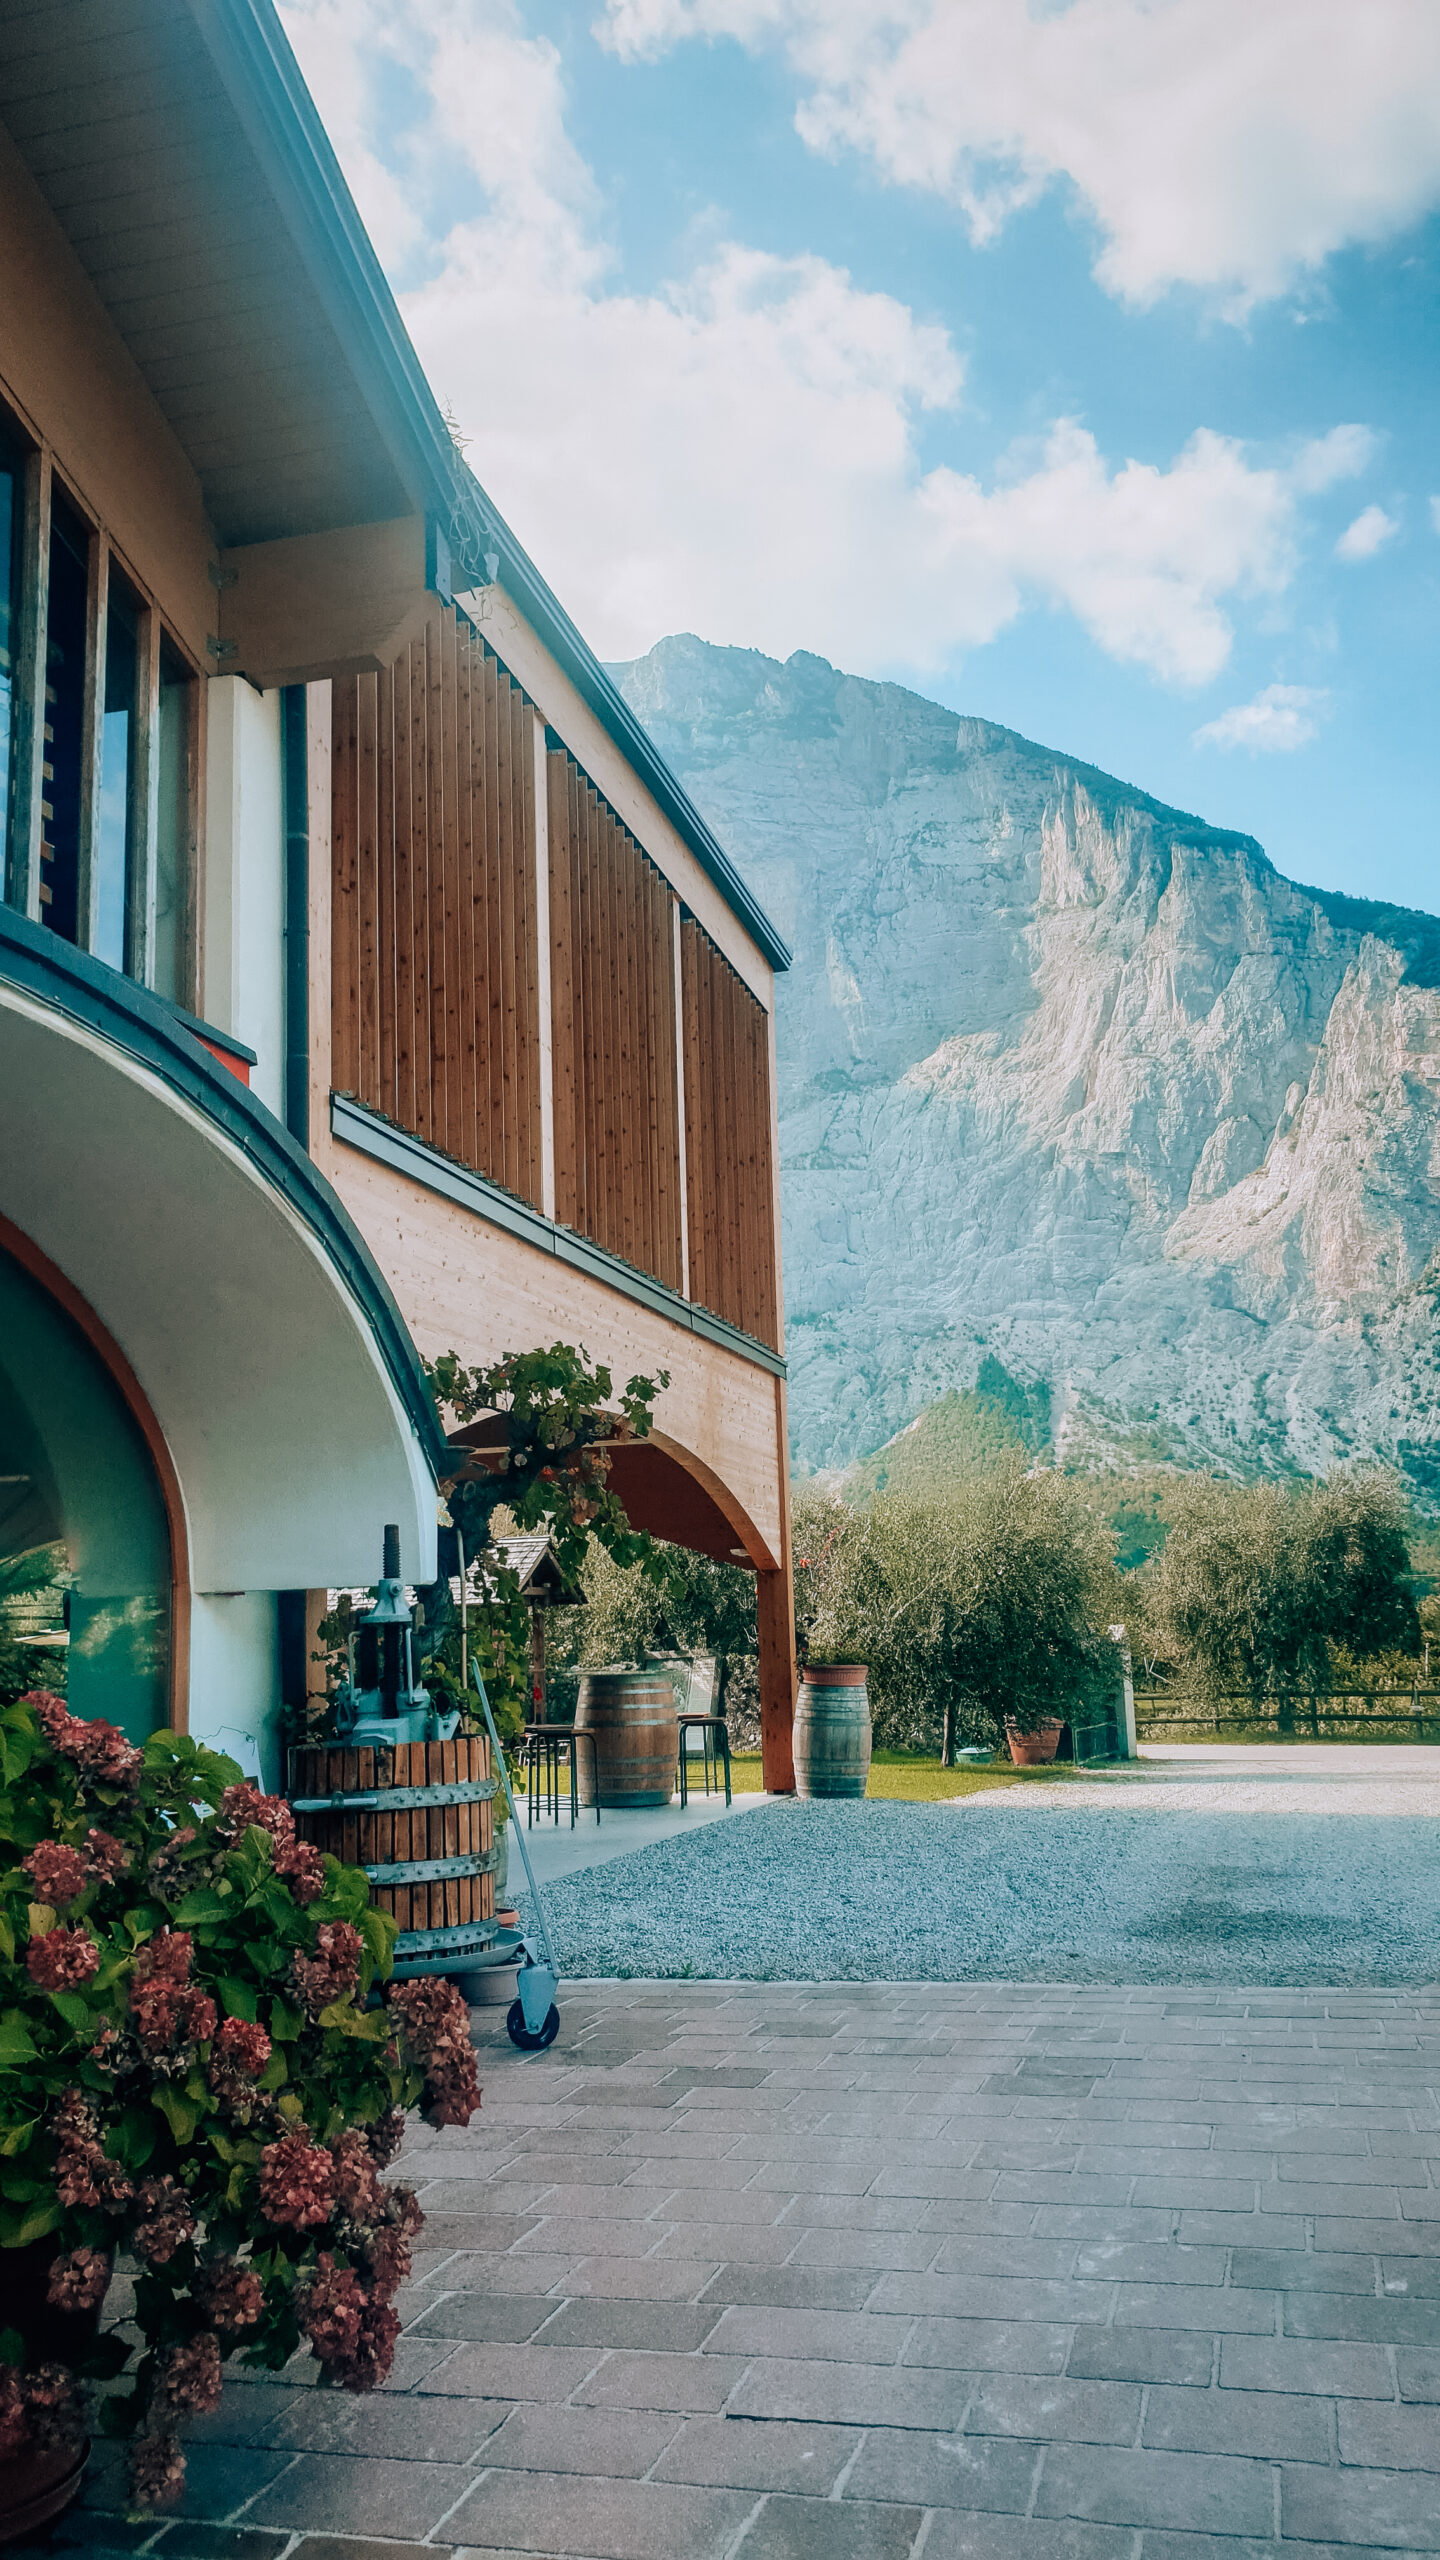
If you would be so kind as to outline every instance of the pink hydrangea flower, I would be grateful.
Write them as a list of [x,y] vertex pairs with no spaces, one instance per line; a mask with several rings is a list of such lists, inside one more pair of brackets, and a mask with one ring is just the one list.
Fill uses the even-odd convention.
[[207,2317],[216,2331],[233,2332],[255,2326],[264,2307],[264,2290],[260,2277],[251,2269],[232,2257],[220,2260],[207,2270],[200,2288],[200,2296]]
[[357,1986],[363,1941],[353,1925],[344,1921],[321,1924],[317,1930],[315,1951],[312,1957],[297,1955],[292,1959],[292,1979],[303,2006],[311,2017],[318,2017],[327,2006]]
[[139,2216],[131,2235],[131,2245],[136,2255],[150,2265],[166,2265],[181,2245],[193,2237],[197,2224],[189,2198],[170,2174],[143,2182],[137,2197]]
[[335,2165],[329,2150],[313,2143],[307,2131],[295,2129],[263,2148],[259,2182],[261,2209],[273,2225],[300,2230],[328,2221],[334,2204]]
[[52,2264],[47,2289],[47,2301],[64,2312],[79,2312],[94,2309],[103,2301],[110,2280],[111,2260],[107,2251],[82,2246],[56,2257]]
[[114,1881],[131,1866],[131,1853],[122,1843],[101,1828],[91,1827],[82,1846],[82,1854],[92,1876],[101,1883]]
[[32,1940],[27,1953],[27,1970],[32,1980],[44,1992],[57,1992],[75,1989],[93,1977],[99,1968],[100,1952],[95,1940],[81,1927],[57,1927],[42,1937]]
[[73,1902],[85,1888],[89,1880],[85,1863],[77,1851],[66,1844],[46,1841],[37,1845],[22,1863],[37,1900],[58,1910]]

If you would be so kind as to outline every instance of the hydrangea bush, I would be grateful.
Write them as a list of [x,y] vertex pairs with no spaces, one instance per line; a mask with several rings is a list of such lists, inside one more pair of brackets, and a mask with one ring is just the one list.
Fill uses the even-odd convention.
[[103,2400],[104,2430],[132,2437],[132,2485],[141,2504],[164,2503],[184,2480],[179,2423],[217,2404],[225,2358],[276,2369],[308,2343],[326,2381],[365,2391],[387,2378],[400,2323],[393,2306],[422,2217],[412,2192],[380,2175],[397,2153],[410,2107],[434,2125],[465,2124],[480,2101],[466,2006],[449,1983],[390,1980],[395,1922],[369,1906],[367,1878],[298,1839],[285,1801],[261,1794],[227,1758],[164,1732],[135,1748],[109,1723],[75,1719],[57,1696],[34,1691],[0,1711],[0,2297],[6,2294],[4,2250],[49,2243],[48,2302],[58,2312],[98,2313],[119,2251],[135,2262],[138,2366],[131,2339],[101,2336],[76,2369],[29,2359],[19,2333],[0,2333],[0,2454],[59,2449],[85,2432],[86,2382],[126,2380]]

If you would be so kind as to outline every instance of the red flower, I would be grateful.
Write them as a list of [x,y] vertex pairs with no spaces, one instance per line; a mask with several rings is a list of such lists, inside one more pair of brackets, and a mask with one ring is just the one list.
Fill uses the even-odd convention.
[[170,2503],[182,2489],[185,2477],[185,2458],[174,2432],[160,2431],[141,2434],[133,2440],[130,2457],[131,2485],[137,2501],[145,2506],[158,2506]]
[[46,2298],[55,2307],[68,2312],[89,2311],[102,2302],[110,2281],[111,2259],[106,2251],[83,2246],[57,2257],[52,2264]]
[[294,1825],[291,1809],[282,1797],[266,1795],[251,1782],[246,1781],[226,1788],[221,1797],[218,1812],[222,1828],[235,1840],[248,1827],[257,1827],[277,1838],[293,1837]]
[[437,1978],[421,1978],[387,1987],[386,2002],[397,2016],[406,2059],[426,2074],[420,2109],[426,2122],[434,2126],[465,2125],[481,2103],[475,2058],[470,2036],[468,2008],[453,1984]]
[[332,2369],[334,2380],[352,2391],[367,2392],[380,2386],[387,2379],[393,2364],[395,2346],[401,2327],[399,2317],[389,2304],[372,2298],[361,2313],[360,2334],[355,2348],[349,2356],[336,2361]]
[[310,1844],[293,1838],[288,1840],[277,1840],[273,1852],[275,1870],[288,1881],[297,1901],[306,1906],[324,1892],[325,1872],[322,1852]]
[[38,1901],[59,1910],[76,1899],[88,1882],[86,1866],[79,1853],[65,1844],[47,1841],[39,1844],[22,1863]]
[[212,2412],[220,2400],[222,2383],[219,2345],[213,2333],[202,2332],[172,2348],[161,2366],[155,2397],[164,2404],[163,2412],[152,2405],[152,2415],[189,2412],[203,2415]]
[[79,1719],[70,1714],[61,1699],[52,1692],[36,1691],[28,1693],[24,1703],[32,1705],[45,1736],[59,1755],[73,1763],[83,1781],[95,1785],[129,1785],[137,1782],[144,1758],[140,1750],[128,1744],[118,1728],[101,1719]]
[[383,2193],[369,2148],[361,2134],[352,2128],[330,2147],[335,2166],[335,2192],[337,2205],[353,2223],[372,2224],[383,2208]]
[[141,2047],[153,2057],[168,2053],[178,2045],[207,2043],[215,2033],[216,2009],[211,1997],[189,1987],[193,1943],[188,1933],[166,1927],[138,1952],[134,1965],[129,2000],[131,2019]]
[[171,2175],[143,2182],[137,2200],[140,2215],[130,2237],[134,2253],[150,2265],[165,2265],[181,2245],[192,2237],[198,2224],[188,2198]]
[[334,2202],[335,2164],[329,2151],[313,2143],[305,2130],[296,2128],[265,2148],[261,2156],[259,2186],[262,2211],[273,2225],[301,2230],[328,2221]]
[[66,2209],[101,2209],[117,2213],[132,2200],[133,2187],[117,2163],[107,2158],[100,2143],[98,2121],[78,2088],[66,2091],[57,2106],[52,2125],[57,2154],[55,2178],[57,2198]]
[[92,1978],[99,1966],[100,1952],[95,1942],[82,1927],[55,1928],[31,1943],[27,1955],[27,1969],[31,1978],[42,1991],[53,1992],[73,1989]]
[[253,2270],[231,2257],[214,2263],[206,2272],[199,2288],[199,2296],[207,2316],[214,2329],[225,2332],[235,2332],[256,2325],[264,2305],[264,2292],[261,2280]]
[[272,2049],[270,2036],[261,2025],[235,2017],[227,2017],[220,2025],[215,2041],[217,2056],[228,2068],[257,2077],[268,2064]]
[[131,1853],[124,1845],[102,1829],[91,1827],[82,1846],[82,1853],[92,1876],[101,1883],[113,1881],[128,1869],[131,1863]]
[[315,1954],[309,1958],[297,1954],[292,1960],[292,1980],[303,2005],[312,2018],[357,1986],[363,1942],[353,1924],[343,1922],[324,1923],[317,1928]]
[[358,2276],[350,2269],[337,2269],[331,2252],[322,2252],[299,2306],[299,2322],[318,2360],[327,2367],[353,2355],[360,2341],[362,2318],[367,2300]]

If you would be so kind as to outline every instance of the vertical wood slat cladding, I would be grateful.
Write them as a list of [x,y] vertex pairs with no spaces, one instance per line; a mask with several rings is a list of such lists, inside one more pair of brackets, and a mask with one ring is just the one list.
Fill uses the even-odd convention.
[[534,708],[474,632],[439,603],[392,668],[335,682],[333,741],[333,1033],[335,1086],[534,1204],[541,1202],[537,917],[535,893]]
[[558,1219],[676,1290],[683,1288],[679,1185],[680,1140],[670,890],[663,877],[564,749],[552,749],[546,758],[556,1214]]
[[760,1340],[778,1348],[778,1311],[771,1158],[768,1032],[766,1014],[696,922],[687,917],[681,927],[681,954],[687,1189],[691,1298]]

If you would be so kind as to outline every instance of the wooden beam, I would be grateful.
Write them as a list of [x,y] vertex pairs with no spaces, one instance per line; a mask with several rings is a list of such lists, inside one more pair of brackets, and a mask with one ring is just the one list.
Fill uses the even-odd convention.
[[757,1573],[758,1664],[761,1707],[762,1779],[768,1794],[794,1794],[793,1727],[797,1685],[791,1577],[788,1570]]
[[536,1038],[540,1120],[540,1206],[545,1217],[555,1219],[557,1194],[553,956],[549,822],[549,773],[544,722],[537,717],[533,721],[532,747],[533,757],[534,859],[537,974]]
[[686,1051],[682,986],[681,903],[672,892],[670,900],[671,918],[670,949],[675,1084],[681,1279],[681,1294],[688,1299],[692,1296],[686,1131]]

